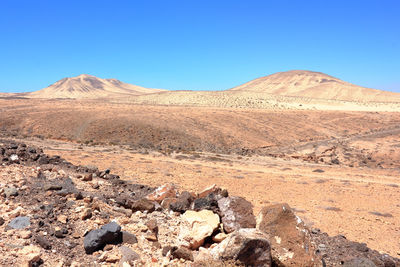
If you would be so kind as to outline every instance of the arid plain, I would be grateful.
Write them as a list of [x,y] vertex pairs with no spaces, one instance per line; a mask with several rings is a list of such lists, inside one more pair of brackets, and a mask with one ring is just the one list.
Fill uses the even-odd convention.
[[[290,72],[266,81],[271,87],[262,87],[263,79],[223,92],[160,91],[137,95],[101,89],[102,80],[94,82],[93,76],[82,76],[80,80],[89,79],[94,87],[83,86],[91,97],[77,97],[83,94],[75,91],[70,99],[59,92],[51,97],[54,88],[44,93],[7,95],[0,99],[0,133],[2,138],[18,140],[43,147],[46,153],[61,156],[74,164],[94,165],[102,169],[109,168],[124,179],[155,186],[171,181],[183,190],[198,191],[211,184],[225,188],[234,195],[242,196],[252,202],[256,212],[266,204],[286,202],[309,224],[332,235],[343,235],[352,240],[366,243],[369,247],[396,257],[400,255],[400,126],[400,99],[398,94],[358,87],[320,73]],[[275,90],[274,84],[279,84],[280,88],[292,88],[297,86],[297,90]],[[96,90],[103,90],[101,94],[95,94]]]

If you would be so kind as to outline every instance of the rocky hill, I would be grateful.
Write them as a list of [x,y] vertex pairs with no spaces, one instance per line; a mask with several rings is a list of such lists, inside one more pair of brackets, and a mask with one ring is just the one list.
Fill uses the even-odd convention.
[[83,74],[76,77],[62,79],[53,84],[48,87],[38,91],[24,94],[25,97],[34,98],[63,98],[86,99],[111,98],[119,98],[129,96],[134,96],[159,92],[165,90],[155,89],[150,89],[130,84],[124,83],[116,79],[102,79],[91,75]]
[[172,183],[155,188],[122,180],[108,170],[101,171],[94,167],[75,166],[57,156],[49,157],[39,148],[6,141],[0,141],[0,196],[1,200],[0,210],[1,266],[121,266],[332,266],[399,266],[400,260],[370,249],[365,244],[349,241],[343,236],[330,237],[319,230],[307,227],[286,203],[263,207],[257,217],[253,215],[252,204],[243,198],[232,196],[224,189],[211,186],[200,192],[179,192]]
[[387,102],[400,102],[400,94],[396,93],[362,87],[341,80],[323,73],[300,70],[292,70],[294,71],[280,72],[264,77],[258,78],[229,90],[227,91],[238,91],[258,93],[267,93],[275,95],[284,96],[306,97],[320,99],[352,101],[364,101]]

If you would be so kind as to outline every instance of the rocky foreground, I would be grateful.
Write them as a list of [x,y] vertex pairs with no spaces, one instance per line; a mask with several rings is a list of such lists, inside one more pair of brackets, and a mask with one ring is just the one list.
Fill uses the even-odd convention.
[[176,186],[168,184],[155,188],[127,182],[107,170],[101,171],[94,167],[75,166],[59,157],[48,157],[40,148],[4,141],[0,141],[0,245],[0,266],[242,266],[400,266],[400,260],[370,249],[365,244],[349,241],[343,236],[331,237],[317,229],[309,229],[287,204],[280,204],[264,207],[256,218],[253,214],[251,203],[240,197],[230,196],[226,190],[212,186],[200,192],[179,192]]

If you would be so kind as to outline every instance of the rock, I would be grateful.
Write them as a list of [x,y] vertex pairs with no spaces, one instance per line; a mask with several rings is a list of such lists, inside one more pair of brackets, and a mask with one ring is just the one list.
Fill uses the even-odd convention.
[[44,188],[45,191],[54,191],[61,190],[62,188],[62,186],[57,184],[47,184],[49,185],[45,185]]
[[272,256],[274,263],[278,265],[281,264],[287,266],[312,265],[313,262],[317,261],[315,258],[315,250],[312,245],[310,239],[310,232],[304,225],[301,219],[295,215],[290,207],[286,204],[278,204],[262,208],[257,218],[257,229],[269,235],[272,249]]
[[2,226],[5,222],[4,218],[0,217],[0,226]]
[[49,241],[50,240],[48,240],[44,237],[40,235],[39,235],[35,237],[36,242],[43,248],[47,250],[51,249],[51,245]]
[[133,244],[138,243],[138,241],[136,235],[133,234],[125,231],[122,231],[122,242],[126,244]]
[[18,190],[14,187],[7,187],[5,188],[4,189],[4,193],[6,196],[8,198],[12,196],[18,196]]
[[92,209],[88,208],[87,208],[82,212],[81,217],[82,220],[86,220],[92,217]]
[[176,197],[176,189],[174,185],[172,184],[165,184],[165,185],[158,187],[155,191],[148,195],[147,194],[147,199],[161,203],[161,201],[168,197]]
[[216,194],[212,193],[207,196],[208,197],[203,198],[199,198],[194,200],[193,209],[197,211],[202,210],[211,210],[217,213],[218,211],[218,197]]
[[170,209],[172,203],[176,202],[178,199],[174,197],[175,198],[167,197],[169,198],[165,198],[160,204],[160,205],[162,208],[163,209]]
[[178,198],[177,200],[169,205],[169,208],[174,211],[177,212],[183,213],[190,208],[190,206],[193,200],[193,196],[189,193],[190,192],[184,191]]
[[190,261],[194,261],[194,259],[192,251],[190,249],[183,247],[178,247],[180,248],[176,248],[172,249],[172,253],[171,254],[173,258],[189,260]]
[[56,227],[54,231],[54,235],[58,238],[63,238],[65,237],[64,233],[65,234],[69,232],[65,229],[61,229],[60,227]]
[[19,256],[20,259],[21,257],[21,264],[17,266],[25,267],[29,267],[38,266],[42,263],[40,248],[36,246],[32,245],[28,246],[23,247],[23,249],[18,252]]
[[57,221],[62,222],[60,223],[66,224],[68,220],[68,217],[65,215],[60,215],[57,217]]
[[147,211],[152,212],[155,210],[155,206],[154,202],[148,199],[144,198],[142,198],[142,199],[134,201],[128,201],[127,206],[128,207],[134,212],[137,211]]
[[378,267],[372,261],[367,258],[363,258],[357,257],[359,258],[354,258],[350,260],[345,262],[343,265],[343,267]]
[[214,231],[219,227],[220,219],[218,215],[209,210],[196,211],[188,210],[182,216],[183,220],[189,223],[190,228],[181,232],[182,238],[188,242],[191,249],[196,249],[204,243],[205,238],[211,236]]
[[122,253],[120,251],[116,250],[115,251],[111,251],[106,254],[106,258],[105,261],[109,263],[115,263],[119,261],[122,257]]
[[122,255],[120,262],[120,263],[124,263],[125,262],[133,265],[135,261],[140,259],[140,256],[134,251],[128,247],[124,246],[121,246],[119,249]]
[[210,194],[211,193],[216,192],[218,190],[218,186],[217,188],[216,184],[214,184],[204,189],[199,193],[198,194],[198,198],[203,198]]
[[[231,260],[238,261],[247,266],[271,266],[272,262],[271,257],[271,249],[267,235],[256,229],[252,228],[243,228],[230,234],[226,239],[216,246],[210,252],[214,259],[226,261]],[[308,265],[299,265],[302,266],[310,266]]]
[[148,221],[145,224],[151,232],[156,233],[154,234],[158,235],[158,226],[157,221],[156,219],[152,219]]
[[253,208],[252,204],[248,201],[241,197],[227,197],[225,198],[221,198],[218,202],[218,206],[220,211],[221,219],[224,229],[228,233],[230,233],[241,228],[256,228],[256,221],[255,217],[253,213]]
[[111,222],[111,223],[104,225],[99,229],[93,230],[86,235],[84,239],[84,247],[87,254],[91,254],[96,251],[101,249],[107,244],[117,244],[122,242],[122,237],[121,228],[116,222]]
[[215,242],[219,243],[223,241],[228,235],[224,233],[218,233],[218,234],[212,237],[212,240]]
[[15,162],[19,160],[19,159],[18,155],[14,154],[10,156],[10,160],[11,162]]
[[20,231],[19,236],[23,239],[27,239],[31,238],[32,234],[32,232],[28,230],[22,230],[24,231]]
[[87,174],[84,175],[82,180],[85,181],[92,181],[93,177],[93,174],[91,173]]
[[150,232],[146,234],[145,238],[149,241],[156,242],[158,239],[157,235],[154,233]]
[[168,245],[168,246],[163,247],[162,250],[162,254],[164,257],[168,255],[167,254],[173,249],[173,247]]
[[30,227],[30,218],[28,217],[23,217],[19,216],[21,217],[17,217],[10,221],[10,222],[7,226],[8,228],[17,229],[23,229],[28,227],[29,225]]

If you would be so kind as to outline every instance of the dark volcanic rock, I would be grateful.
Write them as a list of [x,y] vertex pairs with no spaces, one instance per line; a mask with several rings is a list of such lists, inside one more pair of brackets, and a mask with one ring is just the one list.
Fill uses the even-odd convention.
[[256,228],[256,221],[255,217],[253,213],[253,208],[252,204],[248,201],[241,197],[227,197],[219,200],[218,205],[220,211],[221,219],[224,229],[228,233],[230,233],[241,228]]
[[26,228],[30,226],[30,218],[28,217],[23,217],[19,216],[21,217],[17,217],[10,221],[10,223],[6,226],[13,229],[22,229]]
[[84,239],[84,247],[87,254],[91,254],[96,251],[101,249],[107,244],[117,244],[122,242],[122,235],[121,228],[116,222],[111,222],[111,223],[104,225],[99,229],[93,230],[86,235]]
[[210,193],[210,194],[203,198],[199,198],[194,200],[193,209],[196,211],[205,210],[203,209],[211,210],[216,213],[218,213],[218,200],[222,197],[219,195],[214,193]]
[[189,192],[185,191],[181,193],[181,194],[177,200],[177,201],[170,204],[169,208],[174,211],[177,212],[183,213],[190,208],[191,203],[193,202],[193,198],[191,194]]

